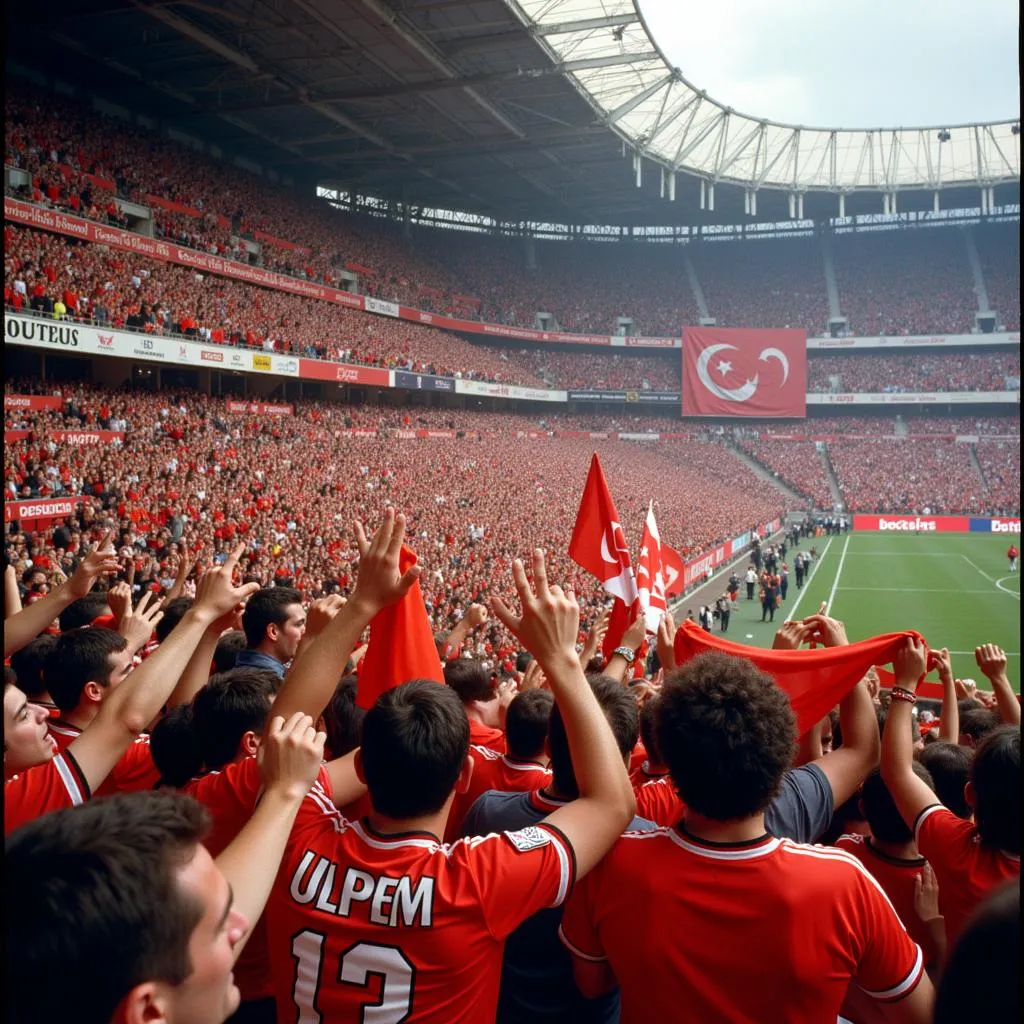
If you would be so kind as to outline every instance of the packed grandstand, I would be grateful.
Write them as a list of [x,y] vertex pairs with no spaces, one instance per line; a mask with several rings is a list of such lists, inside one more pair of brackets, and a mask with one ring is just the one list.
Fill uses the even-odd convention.
[[[933,991],[972,912],[997,885],[1019,877],[1019,778],[1019,712],[1001,647],[977,648],[990,691],[967,688],[915,634],[894,634],[844,670],[819,667],[822,694],[797,699],[788,664],[701,654],[700,625],[631,627],[632,608],[604,647],[611,587],[578,555],[582,490],[596,452],[619,517],[600,542],[604,562],[649,552],[648,514],[684,566],[675,594],[696,594],[724,632],[730,611],[724,576],[757,564],[756,585],[775,613],[775,552],[788,581],[784,542],[854,525],[857,515],[997,517],[1020,526],[1019,204],[990,215],[766,232],[764,237],[697,231],[682,244],[551,239],[403,221],[324,189],[301,191],[100,102],[8,75],[5,102],[5,761],[8,849],[17,882],[6,882],[8,967],[32,982],[46,977],[47,956],[64,957],[76,983],[105,970],[95,955],[26,924],[40,906],[76,907],[94,943],[141,944],[135,932],[178,897],[147,880],[181,866],[132,846],[131,831],[190,852],[202,828],[194,802],[157,795],[150,810],[114,792],[182,789],[213,810],[214,889],[228,879],[238,907],[219,922],[244,953],[224,952],[203,1008],[163,1019],[254,1024],[348,1020],[361,1005],[367,1021],[619,1021],[646,1020],[932,1020]],[[643,939],[634,958],[621,942],[630,913],[609,894],[633,868],[625,827],[686,851],[677,889],[725,886],[714,863],[794,850],[784,884],[814,889],[818,907],[834,899],[871,941],[830,963],[818,938],[782,949],[769,977],[711,956],[691,972]],[[412,714],[453,715],[480,781],[448,778],[437,807],[395,797],[387,756],[412,776],[434,770],[396,720]],[[167,964],[153,951],[140,971],[104,984],[82,1021],[143,1020],[144,980],[187,990],[201,961]],[[910,710],[923,669],[939,669],[944,699],[933,725],[915,717],[915,745],[945,748],[929,772],[911,761]],[[779,631],[778,650],[846,646],[844,627],[823,611]],[[697,762],[685,748],[764,769],[730,776],[731,796],[676,780]],[[791,385],[799,361],[799,414],[723,415],[730,404]],[[58,983],[38,1007],[23,992],[7,1002],[11,1021],[76,1018]],[[989,802],[973,824],[939,780],[967,780],[973,757]],[[142,919],[96,927],[95,883],[114,906],[137,901]],[[390,941],[430,922],[439,928],[415,965]],[[439,870],[399,862],[398,846],[445,853]],[[568,816],[574,797],[606,814],[607,838],[592,820]],[[724,994],[755,976],[771,1006]],[[454,709],[411,682],[419,677],[448,683]],[[696,385],[718,400],[704,415],[686,415]],[[519,818],[490,789],[531,793]],[[947,924],[922,895],[937,878]],[[643,992],[646,962],[658,978],[657,1004]],[[310,822],[328,820],[340,852]],[[684,913],[729,916],[714,902]],[[266,880],[240,866],[269,862]],[[758,876],[745,900],[774,884]],[[831,988],[806,980],[810,962]]]

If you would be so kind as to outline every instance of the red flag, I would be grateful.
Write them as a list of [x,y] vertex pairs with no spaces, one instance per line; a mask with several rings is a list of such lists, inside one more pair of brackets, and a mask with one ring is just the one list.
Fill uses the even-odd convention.
[[[371,621],[369,644],[359,667],[359,680],[357,690],[357,706],[370,709],[382,693],[411,679],[432,679],[443,685],[444,676],[418,579],[399,602],[380,611]],[[400,556],[399,573],[404,574],[417,562],[416,554],[404,544]]]
[[662,543],[660,550],[666,598],[681,593],[685,588],[685,563],[682,557],[678,552]]
[[569,547],[570,558],[600,581],[604,590],[631,606],[638,596],[635,579],[623,530],[596,452],[592,460]]
[[841,647],[792,650],[767,650],[734,643],[707,633],[695,623],[685,620],[676,633],[674,647],[677,664],[681,664],[702,653],[713,650],[750,660],[757,668],[771,676],[789,695],[798,723],[798,734],[803,735],[845,697],[873,665],[889,663],[906,638],[924,639],[912,631],[886,634]]
[[639,600],[645,619],[646,632],[655,635],[667,608],[665,583],[663,571],[661,542],[653,511],[653,501],[649,503],[643,530],[637,569],[637,581]]
[[[918,684],[915,692],[921,698],[942,700],[944,696],[944,689],[941,682],[935,682],[922,679]],[[895,677],[893,673],[883,667],[875,666],[879,677],[880,685],[883,689],[891,689],[895,684]]]
[[802,330],[784,330],[684,327],[682,350],[682,415],[687,416],[711,416],[804,417],[806,413],[806,332]]

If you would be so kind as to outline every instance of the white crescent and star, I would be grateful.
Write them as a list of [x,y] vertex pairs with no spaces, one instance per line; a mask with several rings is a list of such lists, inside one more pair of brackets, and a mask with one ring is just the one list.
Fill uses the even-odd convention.
[[[702,351],[697,361],[696,369],[700,381],[711,394],[723,400],[737,403],[749,400],[756,393],[760,375],[756,374],[739,387],[730,389],[722,386],[712,379],[709,367],[712,359],[719,353],[727,350],[736,351],[736,346],[719,342],[709,346]],[[789,365],[787,355],[777,348],[766,348],[760,352],[757,360],[767,362],[772,359],[779,361],[783,371],[782,386],[788,381]],[[732,363],[721,357],[715,368],[723,377],[733,370]]]

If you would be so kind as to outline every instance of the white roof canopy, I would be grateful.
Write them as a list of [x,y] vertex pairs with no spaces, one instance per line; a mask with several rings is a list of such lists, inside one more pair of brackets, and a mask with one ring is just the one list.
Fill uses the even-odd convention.
[[734,111],[687,81],[680,70],[670,66],[646,27],[635,0],[504,0],[596,110],[599,118],[642,156],[669,169],[751,189],[768,188],[799,192],[895,191],[901,189],[939,190],[950,186],[990,186],[1020,179],[1019,120],[987,123],[903,128],[843,129],[788,125]]

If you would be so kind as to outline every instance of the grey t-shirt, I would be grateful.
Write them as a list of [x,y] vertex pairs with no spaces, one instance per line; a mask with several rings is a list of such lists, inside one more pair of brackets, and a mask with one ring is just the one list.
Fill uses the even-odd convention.
[[[583,999],[573,980],[571,956],[557,936],[563,908],[557,907],[539,911],[520,925],[507,939],[504,952],[496,1024],[615,1024],[619,1021],[620,1003],[618,989],[594,1000]],[[513,831],[537,823],[561,802],[545,798],[546,806],[539,806],[531,793],[488,791],[478,798],[464,819],[461,832],[462,836],[476,836],[508,830]],[[628,827],[628,831],[652,831],[657,827],[654,823],[635,816]]]
[[784,774],[780,792],[765,812],[765,825],[768,832],[779,838],[787,838],[800,843],[815,843],[830,825],[834,809],[831,785],[824,773],[817,765],[809,764],[788,771]]

